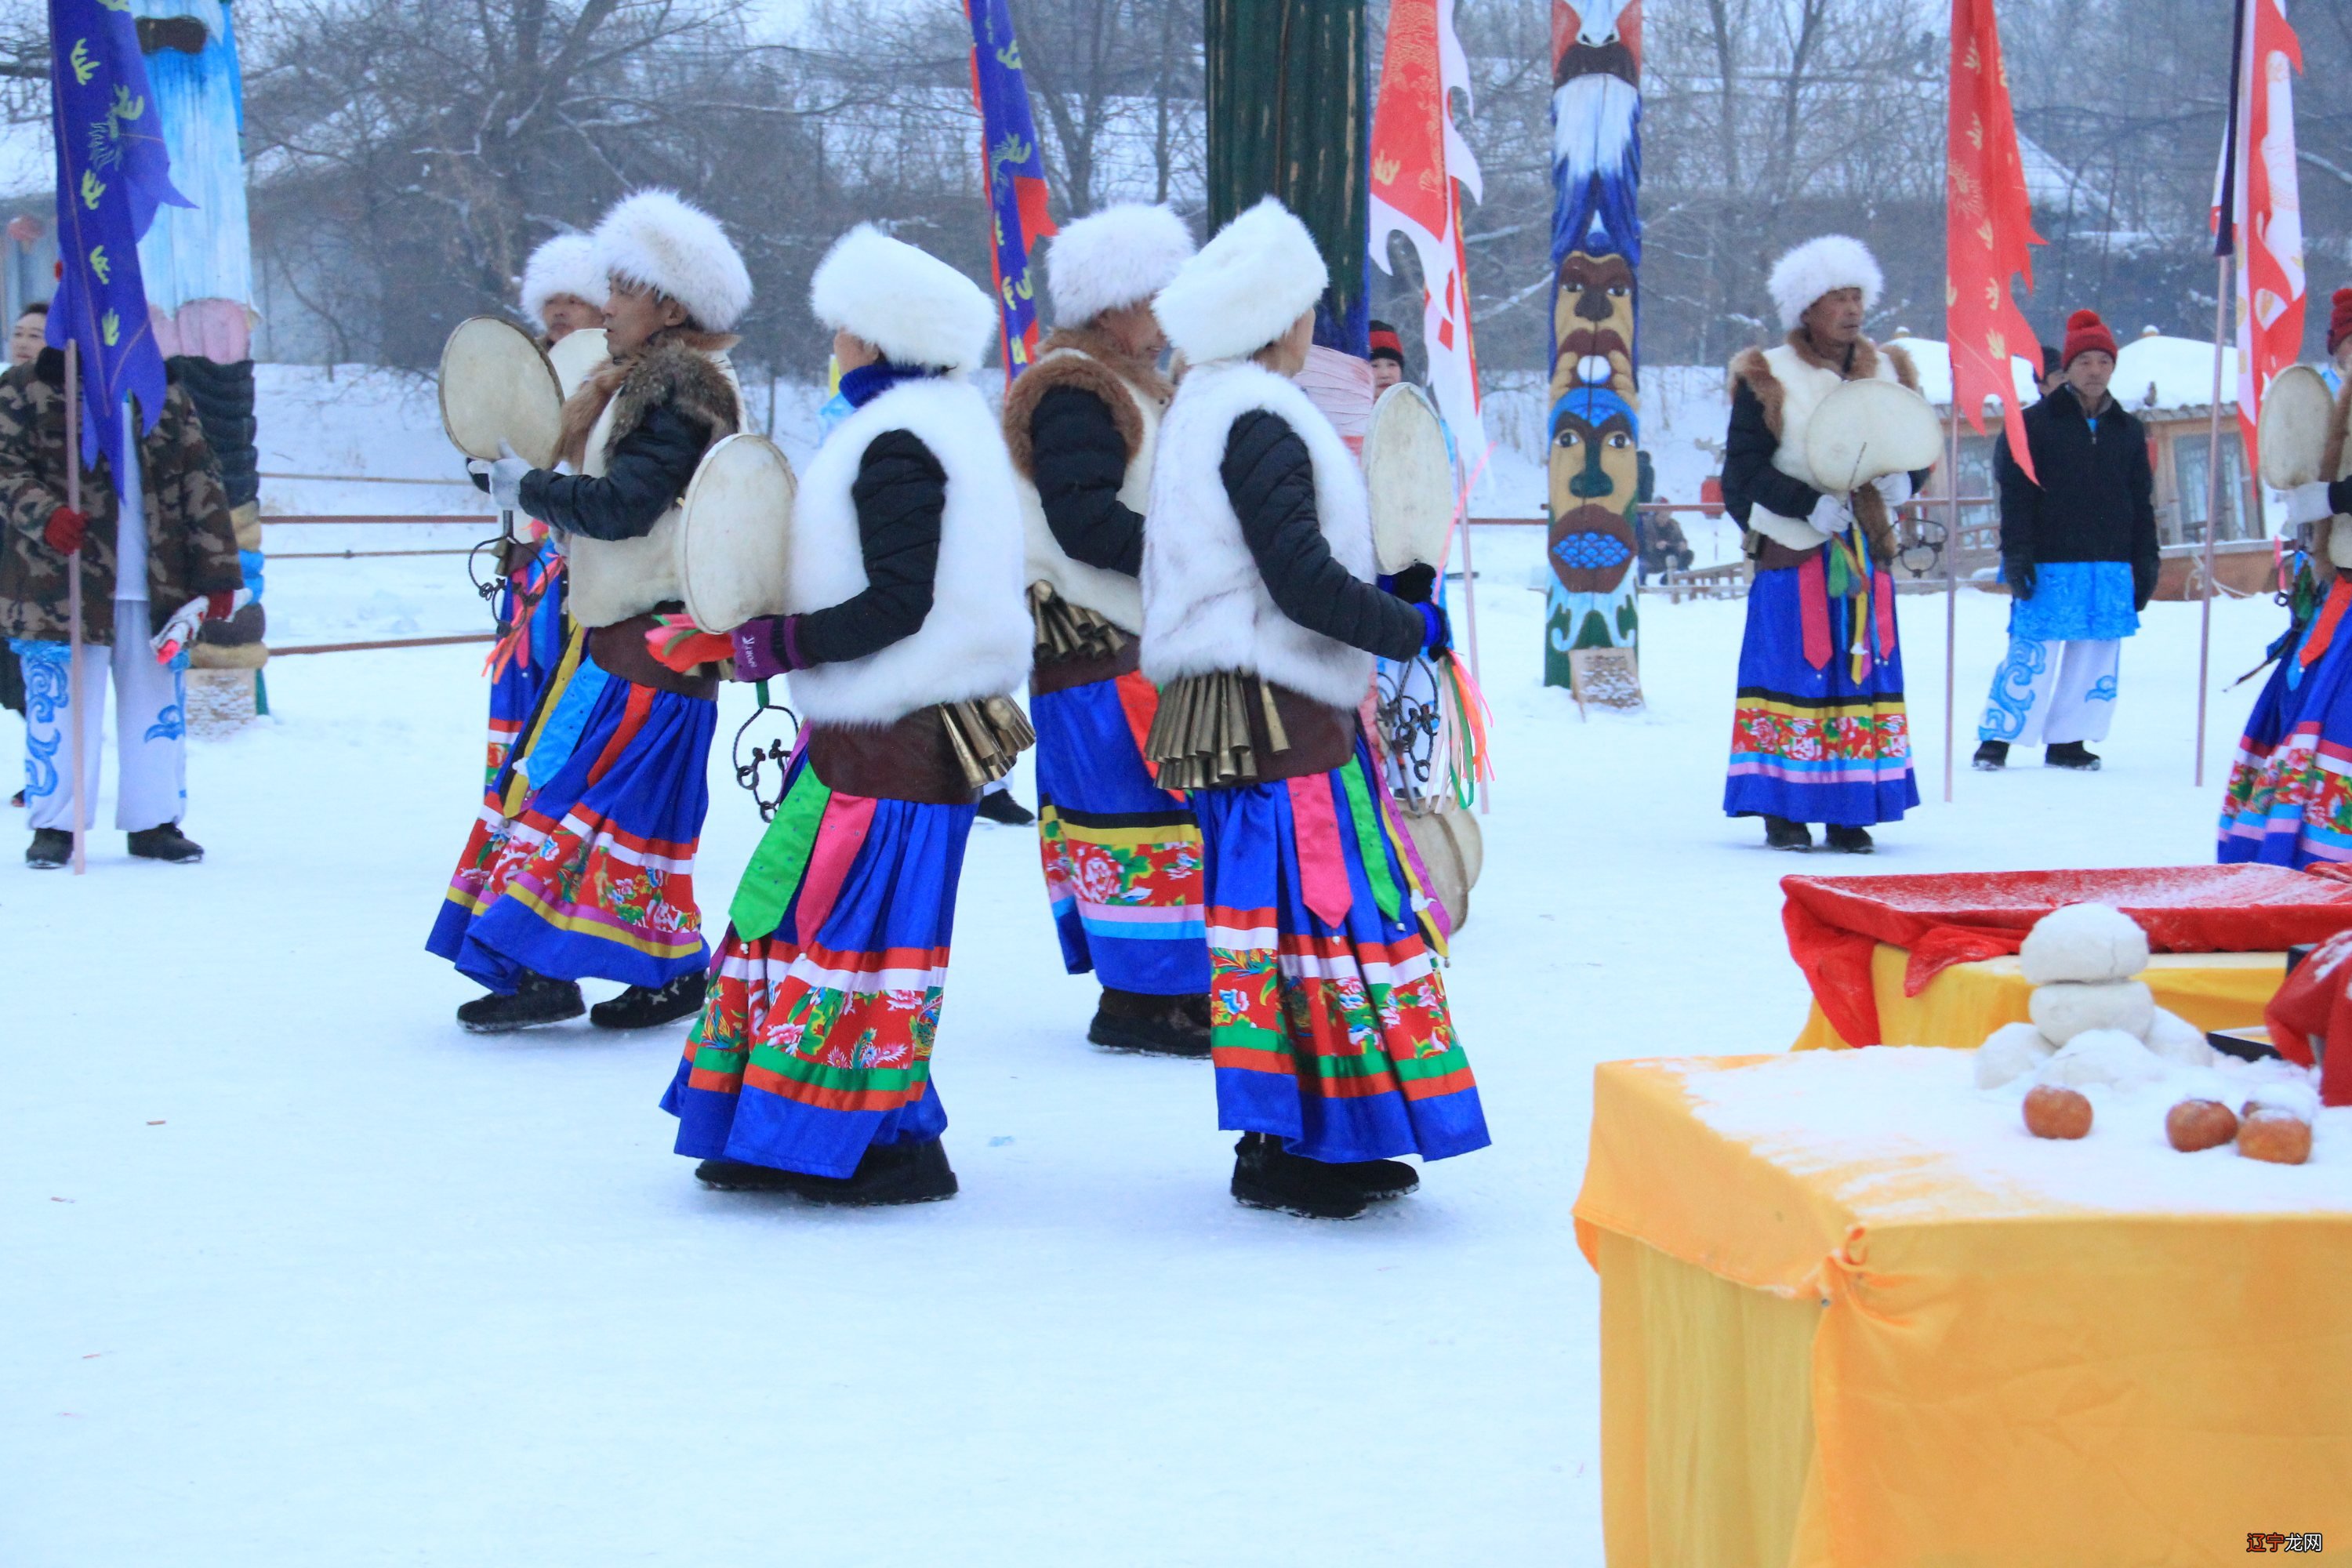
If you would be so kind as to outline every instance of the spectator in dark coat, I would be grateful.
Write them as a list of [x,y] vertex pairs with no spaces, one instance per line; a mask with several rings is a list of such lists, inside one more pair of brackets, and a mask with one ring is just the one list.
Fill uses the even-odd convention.
[[2115,366],[2115,339],[2095,312],[2084,310],[2071,317],[2061,360],[2065,382],[2022,416],[2035,475],[2029,479],[2001,438],[1994,455],[2001,512],[2002,575],[2013,595],[2009,651],[1993,679],[1974,765],[1988,771],[2003,767],[2011,744],[2044,744],[2046,764],[2087,771],[2101,765],[2085,743],[2107,735],[2116,695],[2120,640],[2137,632],[2139,616],[2156,587],[2159,558],[2153,504],[2153,479],[2145,428],[2106,392]]

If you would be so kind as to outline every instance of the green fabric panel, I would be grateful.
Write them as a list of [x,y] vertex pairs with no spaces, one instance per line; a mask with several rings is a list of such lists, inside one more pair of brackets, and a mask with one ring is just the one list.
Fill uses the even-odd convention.
[[1402,921],[1404,906],[1402,892],[1389,866],[1389,847],[1379,812],[1371,799],[1364,771],[1356,760],[1339,769],[1359,849],[1378,908],[1391,922]]
[[1362,293],[1369,230],[1369,59],[1364,0],[1205,0],[1208,226],[1212,233],[1267,194],[1276,196],[1307,225],[1331,271],[1332,285],[1325,299],[1340,314]]
[[813,768],[804,767],[768,826],[743,875],[730,907],[730,918],[738,934],[751,941],[767,937],[776,930],[801,883],[832,791],[820,781]]

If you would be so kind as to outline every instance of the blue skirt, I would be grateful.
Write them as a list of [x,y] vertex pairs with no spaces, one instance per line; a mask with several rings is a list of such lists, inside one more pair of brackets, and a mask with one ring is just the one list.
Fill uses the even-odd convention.
[[1154,994],[1202,996],[1209,987],[1200,829],[1184,798],[1157,787],[1144,763],[1129,705],[1137,702],[1146,720],[1158,694],[1139,673],[1033,696],[1030,711],[1036,734],[1040,847],[1045,882],[1068,973],[1095,973],[1105,987]]
[[469,910],[446,900],[427,948],[495,992],[511,993],[523,969],[556,979],[602,978],[656,988],[708,965],[693,887],[693,863],[709,803],[706,766],[717,720],[715,701],[644,688],[615,677],[601,689],[570,759],[531,795],[494,854]]
[[660,1104],[679,1120],[676,1152],[830,1177],[850,1176],[869,1144],[936,1140],[948,1123],[929,1069],[949,962],[956,895],[975,807],[841,795],[824,786],[803,757],[738,891],[704,1006]]
[[1210,955],[1212,1050],[1221,1128],[1277,1135],[1292,1153],[1342,1163],[1414,1153],[1431,1161],[1470,1152],[1490,1142],[1475,1081],[1453,1026],[1442,981],[1410,903],[1410,881],[1369,755],[1360,740],[1354,758],[1328,773],[1193,794],[1205,847]]
[[[1920,800],[1913,773],[1899,647],[1882,630],[1891,620],[1893,584],[1885,572],[1876,573],[1873,596],[1887,595],[1888,620],[1864,628],[1870,659],[1862,679],[1853,678],[1850,651],[1854,640],[1853,600],[1822,593],[1819,572],[1790,566],[1756,572],[1747,602],[1747,620],[1738,668],[1738,690],[1724,809],[1729,816],[1768,815],[1802,822],[1859,826],[1897,820]],[[1819,669],[1805,657],[1804,626],[1809,594],[1817,626],[1825,616],[1828,656]]]
[[2324,652],[2309,666],[2300,665],[2300,643],[2312,634],[2308,625],[2275,666],[2248,721],[2229,780],[2219,826],[2217,858],[2221,863],[2254,862],[2300,868],[2317,862],[2352,862],[2352,623],[2336,629]]

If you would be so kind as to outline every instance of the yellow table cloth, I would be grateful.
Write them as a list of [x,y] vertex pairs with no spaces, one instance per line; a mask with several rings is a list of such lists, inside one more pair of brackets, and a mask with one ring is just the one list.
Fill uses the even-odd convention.
[[2181,1156],[2161,1145],[2161,1103],[2112,1110],[2081,1142],[2048,1143],[2024,1135],[2013,1102],[1969,1089],[1969,1059],[1951,1051],[1882,1047],[1836,1053],[1619,1062],[1597,1069],[1590,1162],[1575,1213],[1579,1244],[1601,1277],[1603,1527],[1610,1568],[1899,1568],[1905,1564],[2157,1568],[2242,1557],[2249,1532],[2318,1532],[2352,1546],[2352,1109],[2323,1112],[2310,1165],[2266,1167],[2225,1149]]
[[[2015,955],[1955,964],[1934,976],[1916,998],[1903,994],[1907,950],[1882,942],[1873,951],[1872,981],[1884,1040],[1889,1044],[1977,1047],[2002,1024],[2029,1021],[2028,1000],[2032,989]],[[2150,985],[2157,1003],[2205,1030],[2261,1025],[2263,1010],[2285,976],[2285,953],[2275,952],[2153,954],[2140,978]],[[1846,1048],[1848,1045],[1815,1001],[1794,1048]]]

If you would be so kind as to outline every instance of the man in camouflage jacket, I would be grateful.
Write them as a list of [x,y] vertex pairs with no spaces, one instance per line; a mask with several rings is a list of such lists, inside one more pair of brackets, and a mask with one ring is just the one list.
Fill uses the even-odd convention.
[[[192,605],[212,618],[226,617],[243,579],[230,512],[216,465],[187,393],[171,382],[155,428],[136,440],[138,485],[127,506],[106,459],[82,474],[79,510],[68,507],[63,353],[48,348],[34,362],[0,374],[0,631],[24,663],[27,689],[26,807],[35,836],[26,861],[43,867],[63,864],[69,846],[74,790],[69,777],[68,555],[81,550],[84,654],[80,685],[89,717],[83,735],[85,803],[97,795],[100,738],[96,728],[110,675],[115,686],[120,768],[116,817],[134,856],[187,864],[203,854],[177,827],[184,808],[184,658],[159,666],[149,640]],[[126,519],[137,532],[122,537]]]

